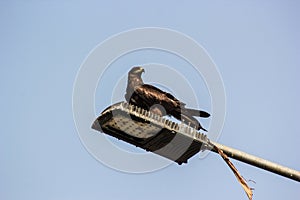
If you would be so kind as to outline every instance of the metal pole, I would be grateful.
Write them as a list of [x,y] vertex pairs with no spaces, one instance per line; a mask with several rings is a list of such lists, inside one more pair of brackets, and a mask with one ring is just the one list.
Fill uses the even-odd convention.
[[[132,121],[131,115],[135,116],[138,119],[142,119],[143,122],[148,121],[155,124],[159,127],[163,128],[169,131],[169,133],[176,131],[177,134],[183,135],[199,142],[199,144],[205,144],[209,147],[211,147],[211,144],[222,150],[228,157],[241,161],[265,170],[285,177],[296,181],[300,182],[300,172],[289,168],[263,159],[246,153],[224,145],[219,144],[215,142],[208,141],[206,137],[202,138],[203,134],[197,134],[201,138],[195,138],[195,135],[189,135],[192,133],[190,128],[185,129],[188,132],[181,132],[178,127],[182,126],[176,123],[168,123],[172,121],[164,119],[157,115],[147,115],[151,112],[146,111],[142,109],[124,102],[120,102],[111,106],[103,111],[102,113],[93,124],[93,128],[102,132],[103,126],[101,129],[100,123],[102,127],[104,122],[112,121],[114,124],[113,116],[118,114],[122,117],[120,119],[124,121],[124,125],[128,123],[127,118],[129,117]],[[126,139],[126,137],[131,137],[133,133],[129,134],[121,131],[124,131],[119,129],[119,127],[115,127],[107,122],[105,126],[112,127],[111,129],[103,129],[108,131],[106,133],[113,136],[126,141],[132,141],[132,139]],[[217,153],[219,152],[214,148],[208,148],[206,149]],[[136,146],[140,145],[137,141]],[[140,146],[140,147],[145,149],[144,146]],[[178,128],[174,128],[174,124]],[[164,132],[164,134],[168,134],[168,132]],[[121,139],[119,135],[123,135]],[[144,129],[148,127],[149,126],[145,126]],[[137,138],[143,136],[136,136]],[[165,157],[165,155],[159,154]],[[133,124],[136,126],[136,123]],[[111,113],[116,112],[113,114]],[[193,154],[189,155],[192,156]]]
[[[216,146],[224,152],[227,156],[240,161],[257,167],[274,173],[285,177],[296,181],[300,182],[300,171],[294,170],[289,168],[269,161],[252,155],[246,153],[230,147],[224,146],[226,145],[219,144],[215,142],[211,142],[212,144]],[[219,153],[214,149],[209,149],[215,153]]]

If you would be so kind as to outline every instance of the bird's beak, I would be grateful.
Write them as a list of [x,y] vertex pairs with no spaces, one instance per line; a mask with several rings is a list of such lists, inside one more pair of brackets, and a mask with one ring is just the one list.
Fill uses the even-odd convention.
[[144,68],[140,67],[139,72],[140,70],[140,74],[141,73],[145,72]]

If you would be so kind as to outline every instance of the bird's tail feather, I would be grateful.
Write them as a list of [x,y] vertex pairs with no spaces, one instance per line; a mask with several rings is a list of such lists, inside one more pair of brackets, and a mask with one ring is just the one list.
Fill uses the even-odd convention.
[[181,121],[186,124],[192,127],[193,127],[198,130],[202,129],[203,130],[207,132],[207,130],[201,126],[201,125],[197,119],[192,116],[186,115],[182,113],[180,117],[181,117]]
[[186,108],[182,106],[181,107],[173,110],[170,114],[179,120],[188,125],[198,130],[203,129],[201,130],[207,131],[206,129],[202,127],[200,123],[195,117],[204,117],[206,118],[210,116],[210,114],[204,111],[202,111],[194,109]]
[[194,109],[188,108],[181,108],[181,112],[187,115],[199,117],[207,118],[211,115],[210,114],[204,111]]

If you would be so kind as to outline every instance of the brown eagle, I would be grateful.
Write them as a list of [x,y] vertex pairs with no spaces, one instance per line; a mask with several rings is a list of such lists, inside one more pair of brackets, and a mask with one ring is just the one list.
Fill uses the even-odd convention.
[[188,108],[185,107],[185,103],[181,102],[169,93],[163,91],[151,85],[145,84],[144,83],[141,77],[142,73],[146,71],[141,67],[133,67],[128,74],[128,80],[125,98],[128,103],[132,104],[155,113],[161,115],[161,116],[166,115],[172,116],[186,124],[197,129],[198,130],[203,129],[201,130],[208,131],[203,128],[199,122],[195,117],[202,117],[206,118],[210,116],[210,114],[204,111],[197,110]]

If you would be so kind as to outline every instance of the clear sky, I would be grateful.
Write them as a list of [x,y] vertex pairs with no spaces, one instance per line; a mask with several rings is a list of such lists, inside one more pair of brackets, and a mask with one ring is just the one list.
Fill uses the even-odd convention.
[[[226,117],[224,127],[218,142],[287,166],[300,171],[299,147],[300,138],[299,129],[300,98],[299,89],[300,44],[299,1],[190,1],[179,3],[171,1],[111,1],[105,3],[100,1],[33,1],[0,1],[0,87],[1,91],[0,164],[0,199],[7,200],[47,200],[146,199],[248,199],[232,173],[218,155],[210,154],[204,159],[200,159],[196,156],[186,165],[179,166],[174,164],[152,173],[140,174],[123,173],[112,169],[97,161],[82,145],[73,120],[72,103],[73,84],[80,66],[91,50],[101,42],[113,35],[132,28],[149,27],[160,27],[172,29],[183,33],[191,37],[204,47],[218,67],[224,83],[226,94]],[[264,171],[245,164],[234,161],[235,165],[246,179],[254,180],[256,184],[250,182],[250,186],[254,188],[254,200],[272,199],[300,199],[299,183]],[[110,103],[107,99],[102,101],[100,95],[111,94],[111,89],[100,84],[96,93],[96,112],[100,112]],[[131,68],[127,63],[145,63],[163,61],[161,56],[159,60],[143,59],[137,55],[129,55],[130,61],[126,60],[120,70],[124,72]],[[200,107],[210,109],[209,100],[205,99],[204,103],[200,101]],[[175,58],[168,57],[168,64],[177,63]],[[120,144],[126,148],[132,149],[127,144]],[[120,59],[114,66],[123,64]],[[203,95],[208,98],[206,90]]]

